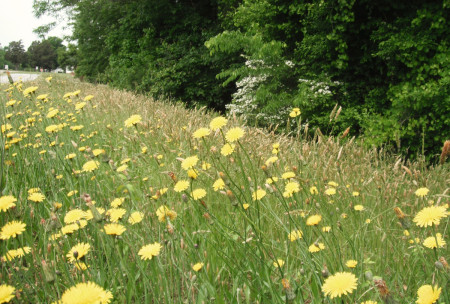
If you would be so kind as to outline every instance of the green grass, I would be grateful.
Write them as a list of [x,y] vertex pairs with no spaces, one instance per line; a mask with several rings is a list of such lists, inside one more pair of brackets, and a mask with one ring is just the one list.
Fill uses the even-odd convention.
[[[3,257],[8,250],[29,246],[31,253],[2,263],[1,283],[16,287],[17,293],[10,303],[51,303],[60,299],[66,290],[81,282],[94,282],[113,294],[112,303],[358,303],[370,300],[380,303],[414,303],[421,285],[437,285],[443,288],[438,303],[450,303],[448,293],[448,268],[443,270],[434,265],[439,257],[449,260],[448,245],[434,250],[422,246],[424,239],[439,232],[448,243],[448,217],[442,219],[438,226],[420,228],[412,221],[418,211],[429,205],[448,206],[449,165],[427,168],[423,162],[408,163],[383,151],[369,150],[353,138],[331,138],[318,134],[312,138],[300,133],[289,137],[243,126],[237,118],[229,118],[225,128],[202,139],[194,139],[192,135],[199,127],[207,127],[216,114],[203,109],[188,110],[179,104],[155,101],[145,96],[80,82],[65,75],[57,75],[49,83],[42,79],[22,85],[22,90],[33,85],[38,87],[35,93],[25,98],[19,84],[0,94],[2,104],[1,125],[9,123],[12,128],[2,133],[2,178],[1,195],[12,195],[17,199],[15,207],[0,213],[1,227],[14,220],[26,223],[25,232],[0,242],[0,253]],[[127,212],[119,221],[127,230],[120,236],[107,235],[102,228],[111,221],[109,216],[78,221],[85,227],[52,240],[48,239],[62,230],[66,213],[77,208],[86,211],[94,209],[87,202],[95,200],[95,207],[109,210],[114,198],[126,198],[121,206]],[[358,280],[357,289],[346,295],[331,299],[321,291],[326,277],[342,271],[353,273]],[[65,256],[77,243],[89,243],[90,250],[82,260],[89,268],[80,271]],[[235,143],[235,150],[229,157],[221,154],[225,133],[233,127],[242,127],[246,134]],[[142,260],[138,254],[142,246],[157,242],[162,245],[161,253],[150,260]],[[199,160],[195,167],[198,177],[193,180],[182,167],[182,159],[196,155]],[[176,213],[177,217],[160,222],[155,212],[164,205]],[[45,198],[41,203],[28,200],[30,188],[39,188]],[[288,181],[299,183],[299,191],[288,197],[283,194]],[[142,115],[142,121],[129,129],[123,123],[133,114]],[[133,225],[128,222],[130,214],[136,211],[144,213],[143,221]],[[174,191],[175,181],[189,180],[189,188],[181,193]],[[90,160],[98,161],[98,170],[83,172],[83,165]],[[291,242],[287,235],[296,229],[303,231],[302,238]],[[95,95],[80,111],[74,108],[86,95]],[[206,197],[195,200],[190,193],[199,188],[206,190]],[[306,219],[316,214],[322,217],[317,225],[307,226]],[[225,182],[224,190],[214,191],[213,184],[220,176]],[[260,200],[253,200],[252,193],[261,188],[267,194]],[[418,197],[413,193],[423,186],[431,191],[424,197]],[[313,243],[325,245],[325,249],[315,253],[308,250]],[[407,215],[401,224],[394,211],[397,206]],[[274,143],[280,143],[274,164],[264,165],[274,155]],[[59,125],[59,132],[49,133],[45,128],[51,125]],[[79,95],[64,99],[63,94],[80,90]],[[346,260],[357,260],[356,268],[347,268]],[[284,172],[295,172],[295,177],[283,181]],[[47,118],[50,108],[59,110],[55,117]],[[337,189],[334,195],[324,194],[329,187]],[[384,282],[389,290],[387,296],[380,291]],[[103,149],[106,153],[94,156],[93,149]],[[192,269],[196,263],[204,263],[199,272]],[[128,167],[123,171],[117,172],[123,161]],[[267,178],[278,177],[278,181],[269,184]],[[36,99],[40,94],[49,94],[45,100]],[[80,131],[71,130],[72,126],[84,126]],[[77,154],[72,160],[64,158],[71,153]],[[318,194],[311,194],[311,187],[317,187]],[[361,211],[354,210],[357,204],[365,208]],[[7,106],[9,100],[17,100],[13,105]]]

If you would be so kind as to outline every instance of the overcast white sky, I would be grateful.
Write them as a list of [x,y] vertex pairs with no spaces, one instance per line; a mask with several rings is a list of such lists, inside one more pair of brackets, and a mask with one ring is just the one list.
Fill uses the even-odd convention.
[[2,47],[8,46],[10,41],[15,41],[22,40],[24,46],[26,50],[32,42],[40,39],[37,35],[33,33],[33,30],[39,26],[55,21],[58,23],[57,27],[50,31],[49,36],[54,36],[62,38],[65,35],[70,35],[70,29],[64,29],[67,25],[67,16],[62,16],[56,20],[51,17],[43,16],[38,19],[33,16],[33,0],[0,0],[0,43]]

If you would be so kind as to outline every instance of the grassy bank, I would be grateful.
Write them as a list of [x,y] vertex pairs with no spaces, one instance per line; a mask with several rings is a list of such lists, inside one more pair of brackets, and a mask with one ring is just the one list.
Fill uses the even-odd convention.
[[[448,164],[427,169],[422,163],[408,163],[379,151],[366,149],[353,138],[329,138],[319,134],[313,138],[280,136],[244,126],[235,118],[213,120],[217,115],[201,110],[186,110],[181,105],[154,101],[144,96],[79,82],[65,75],[12,87],[0,93],[2,105],[2,190],[0,246],[2,258],[1,283],[14,287],[12,303],[142,303],[361,303],[365,301],[411,303],[417,301],[419,288],[425,284],[442,288],[439,303],[449,303],[448,287],[448,216],[450,170]],[[436,211],[425,219],[418,212],[433,205]]]

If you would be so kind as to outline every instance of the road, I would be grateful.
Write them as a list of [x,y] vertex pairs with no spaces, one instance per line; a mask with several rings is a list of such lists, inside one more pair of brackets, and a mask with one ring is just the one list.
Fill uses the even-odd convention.
[[[35,80],[38,76],[39,78],[40,74],[20,73],[11,73],[11,75],[14,81],[17,81],[21,79],[25,82],[26,81],[30,81]],[[0,72],[0,82],[1,84],[10,82],[9,81],[6,72]]]

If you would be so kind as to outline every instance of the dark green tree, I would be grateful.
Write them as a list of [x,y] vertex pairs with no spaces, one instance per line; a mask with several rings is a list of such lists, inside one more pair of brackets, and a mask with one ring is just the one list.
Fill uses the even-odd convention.
[[23,40],[18,40],[20,41],[14,41],[10,42],[8,46],[5,49],[5,59],[11,62],[15,67],[15,69],[19,69],[20,65],[25,66],[27,62],[27,55],[24,48],[22,41]]
[[50,41],[45,40],[43,41],[36,41],[32,42],[32,43],[28,49],[28,54],[30,65],[33,67],[37,66],[46,69],[50,70],[54,69],[58,66],[57,61],[57,54],[55,49]]
[[65,46],[57,48],[57,60],[58,64],[61,68],[65,68],[68,67],[71,69],[75,68],[77,65],[77,50],[78,52],[77,46],[73,44],[69,44],[66,48]]

